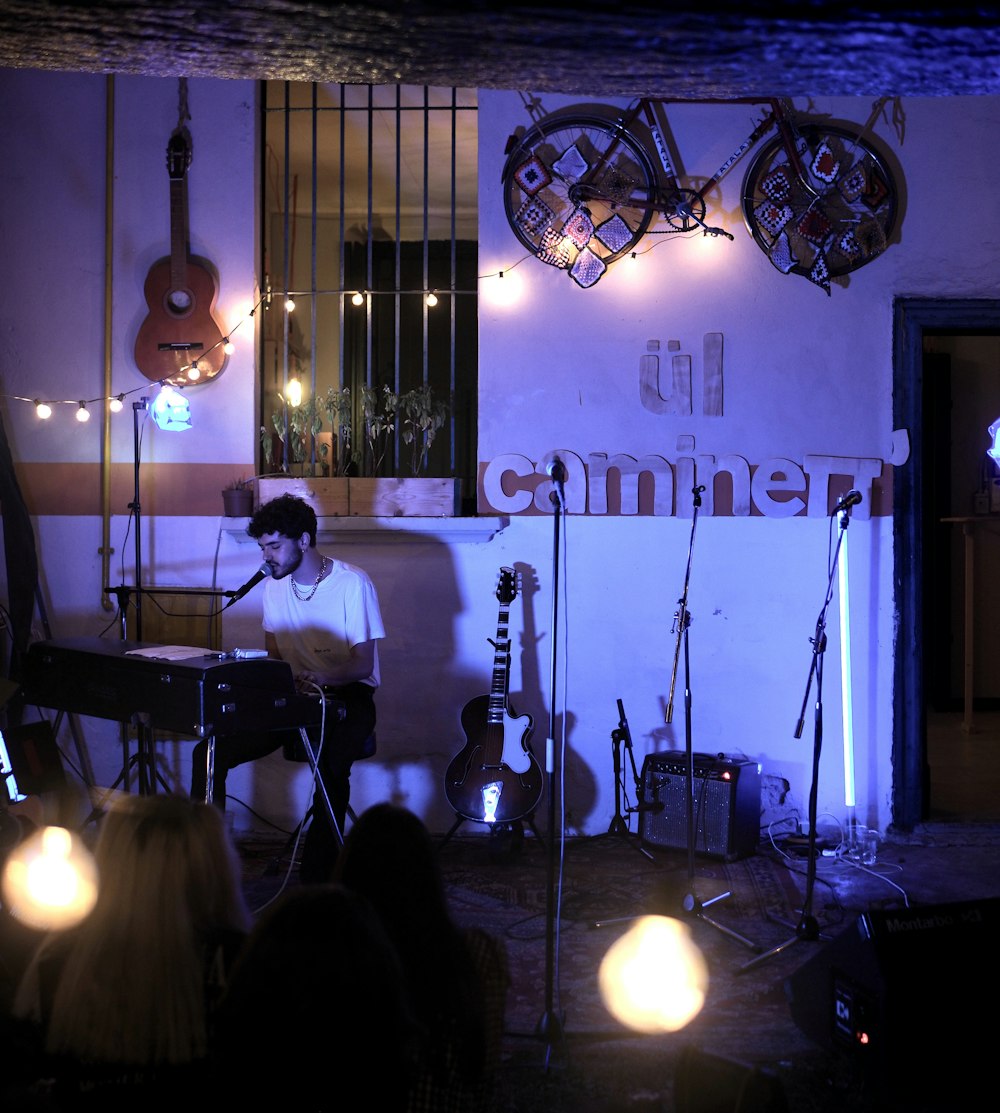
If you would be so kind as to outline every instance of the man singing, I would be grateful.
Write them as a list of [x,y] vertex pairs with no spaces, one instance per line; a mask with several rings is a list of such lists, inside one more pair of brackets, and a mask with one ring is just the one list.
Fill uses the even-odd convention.
[[[268,655],[289,663],[298,686],[305,692],[315,692],[314,684],[345,706],[344,718],[329,712],[319,754],[320,775],[339,828],[343,832],[350,791],[350,773],[353,760],[370,755],[376,719],[374,692],[379,685],[378,640],[385,636],[377,594],[370,578],[362,569],[319,552],[316,547],[317,518],[312,508],[303,500],[286,493],[258,508],[246,530],[258,543],[271,577],[264,582],[263,627]],[[224,808],[227,770],[300,741],[298,731],[261,731],[216,738],[213,798]],[[341,844],[329,821],[320,785],[313,795],[313,814],[303,847],[299,878],[304,882],[328,881]],[[207,743],[202,741],[194,748],[191,792],[196,798],[205,799]],[[318,728],[310,733],[314,748],[319,745]]]

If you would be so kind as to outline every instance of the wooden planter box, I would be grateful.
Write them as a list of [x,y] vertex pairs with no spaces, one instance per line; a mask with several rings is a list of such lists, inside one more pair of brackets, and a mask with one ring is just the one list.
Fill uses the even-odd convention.
[[453,478],[404,477],[398,478],[353,478],[349,479],[349,513],[353,516],[388,517],[453,517],[460,511],[459,500],[460,480]]
[[256,507],[282,494],[288,493],[302,498],[311,505],[318,517],[331,516],[397,517],[454,517],[460,512],[460,480],[455,478],[403,477],[399,478],[291,477],[257,478]]
[[311,506],[318,517],[345,516],[349,514],[349,480],[345,477],[283,477],[262,477],[257,479],[256,506],[260,506],[276,497],[286,493],[302,498]]

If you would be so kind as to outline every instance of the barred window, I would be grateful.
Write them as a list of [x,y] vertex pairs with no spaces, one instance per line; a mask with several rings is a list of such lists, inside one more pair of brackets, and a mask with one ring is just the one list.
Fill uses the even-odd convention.
[[[262,84],[261,256],[265,287],[261,329],[261,472],[287,471],[308,474],[430,475],[461,477],[469,511],[474,509],[477,407],[477,103],[474,89],[318,84],[271,81]],[[402,414],[386,420],[385,403],[411,392],[441,422],[423,459],[408,440]]]

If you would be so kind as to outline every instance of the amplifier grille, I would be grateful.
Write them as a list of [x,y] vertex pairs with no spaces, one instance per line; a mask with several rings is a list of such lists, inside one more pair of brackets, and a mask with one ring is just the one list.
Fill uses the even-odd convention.
[[[755,852],[759,837],[760,807],[760,768],[756,763],[719,756],[694,755],[694,778],[691,796],[695,827],[694,852],[734,860],[749,856]],[[687,755],[681,752],[647,755],[643,767],[642,781],[644,809],[642,813],[641,841],[657,846],[687,848],[687,804],[688,796]]]

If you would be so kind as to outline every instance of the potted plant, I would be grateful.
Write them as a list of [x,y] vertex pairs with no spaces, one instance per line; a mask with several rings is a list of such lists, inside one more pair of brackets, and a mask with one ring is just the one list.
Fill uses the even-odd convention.
[[[434,398],[432,388],[427,384],[399,395],[388,386],[376,388],[365,385],[355,397],[349,388],[329,388],[326,394],[295,407],[284,407],[271,414],[271,427],[260,427],[264,460],[269,469],[279,462],[275,450],[280,445],[281,477],[264,476],[257,483],[261,503],[287,491],[308,499],[318,515],[395,516],[450,516],[458,512],[458,479],[425,477],[430,448],[447,419],[449,404]],[[390,450],[398,434],[403,451],[396,467],[404,473],[393,477],[382,474],[391,460]],[[330,432],[323,432],[324,421],[329,421]]]
[[399,395],[385,385],[379,391],[365,384],[361,391],[361,413],[364,441],[359,469],[363,476],[376,477],[380,474],[391,445],[396,426],[396,417],[399,405]]
[[[256,483],[261,504],[283,493],[293,494],[308,501],[318,516],[347,515],[349,494],[346,475],[352,456],[350,433],[349,391],[334,391],[331,387],[325,399],[311,398],[297,406],[283,406],[272,412],[270,423],[261,426],[261,441],[265,466],[280,473],[260,477]],[[334,433],[323,433],[325,417],[330,417]]]
[[254,500],[254,493],[253,480],[242,477],[234,480],[222,490],[224,509],[224,515],[228,517],[247,517],[253,514]]
[[[432,478],[423,475],[428,463],[428,454],[438,431],[445,425],[449,408],[447,403],[434,399],[431,386],[425,385],[397,395],[386,387],[379,393],[369,390],[363,397],[366,445],[364,461],[368,469],[363,476],[350,479],[349,507],[351,515],[392,517],[399,516],[441,517],[457,514],[459,502],[459,481],[453,478]],[[399,469],[410,473],[392,478],[377,476],[392,437],[397,433],[408,450],[408,460],[400,459]]]
[[[309,399],[296,406],[281,406],[271,413],[271,427],[262,424],[260,431],[264,462],[269,469],[280,464],[281,469],[288,473],[302,472],[307,466],[311,473],[313,450],[315,445],[318,469],[324,467],[323,458],[327,453],[327,446],[317,439],[323,427],[323,407],[314,399]],[[281,445],[279,461],[276,457],[276,442]]]
[[447,403],[434,399],[432,388],[428,383],[400,395],[398,402],[399,420],[402,442],[410,448],[410,471],[413,476],[420,476],[427,467],[428,455],[437,433],[445,424],[450,409]]

